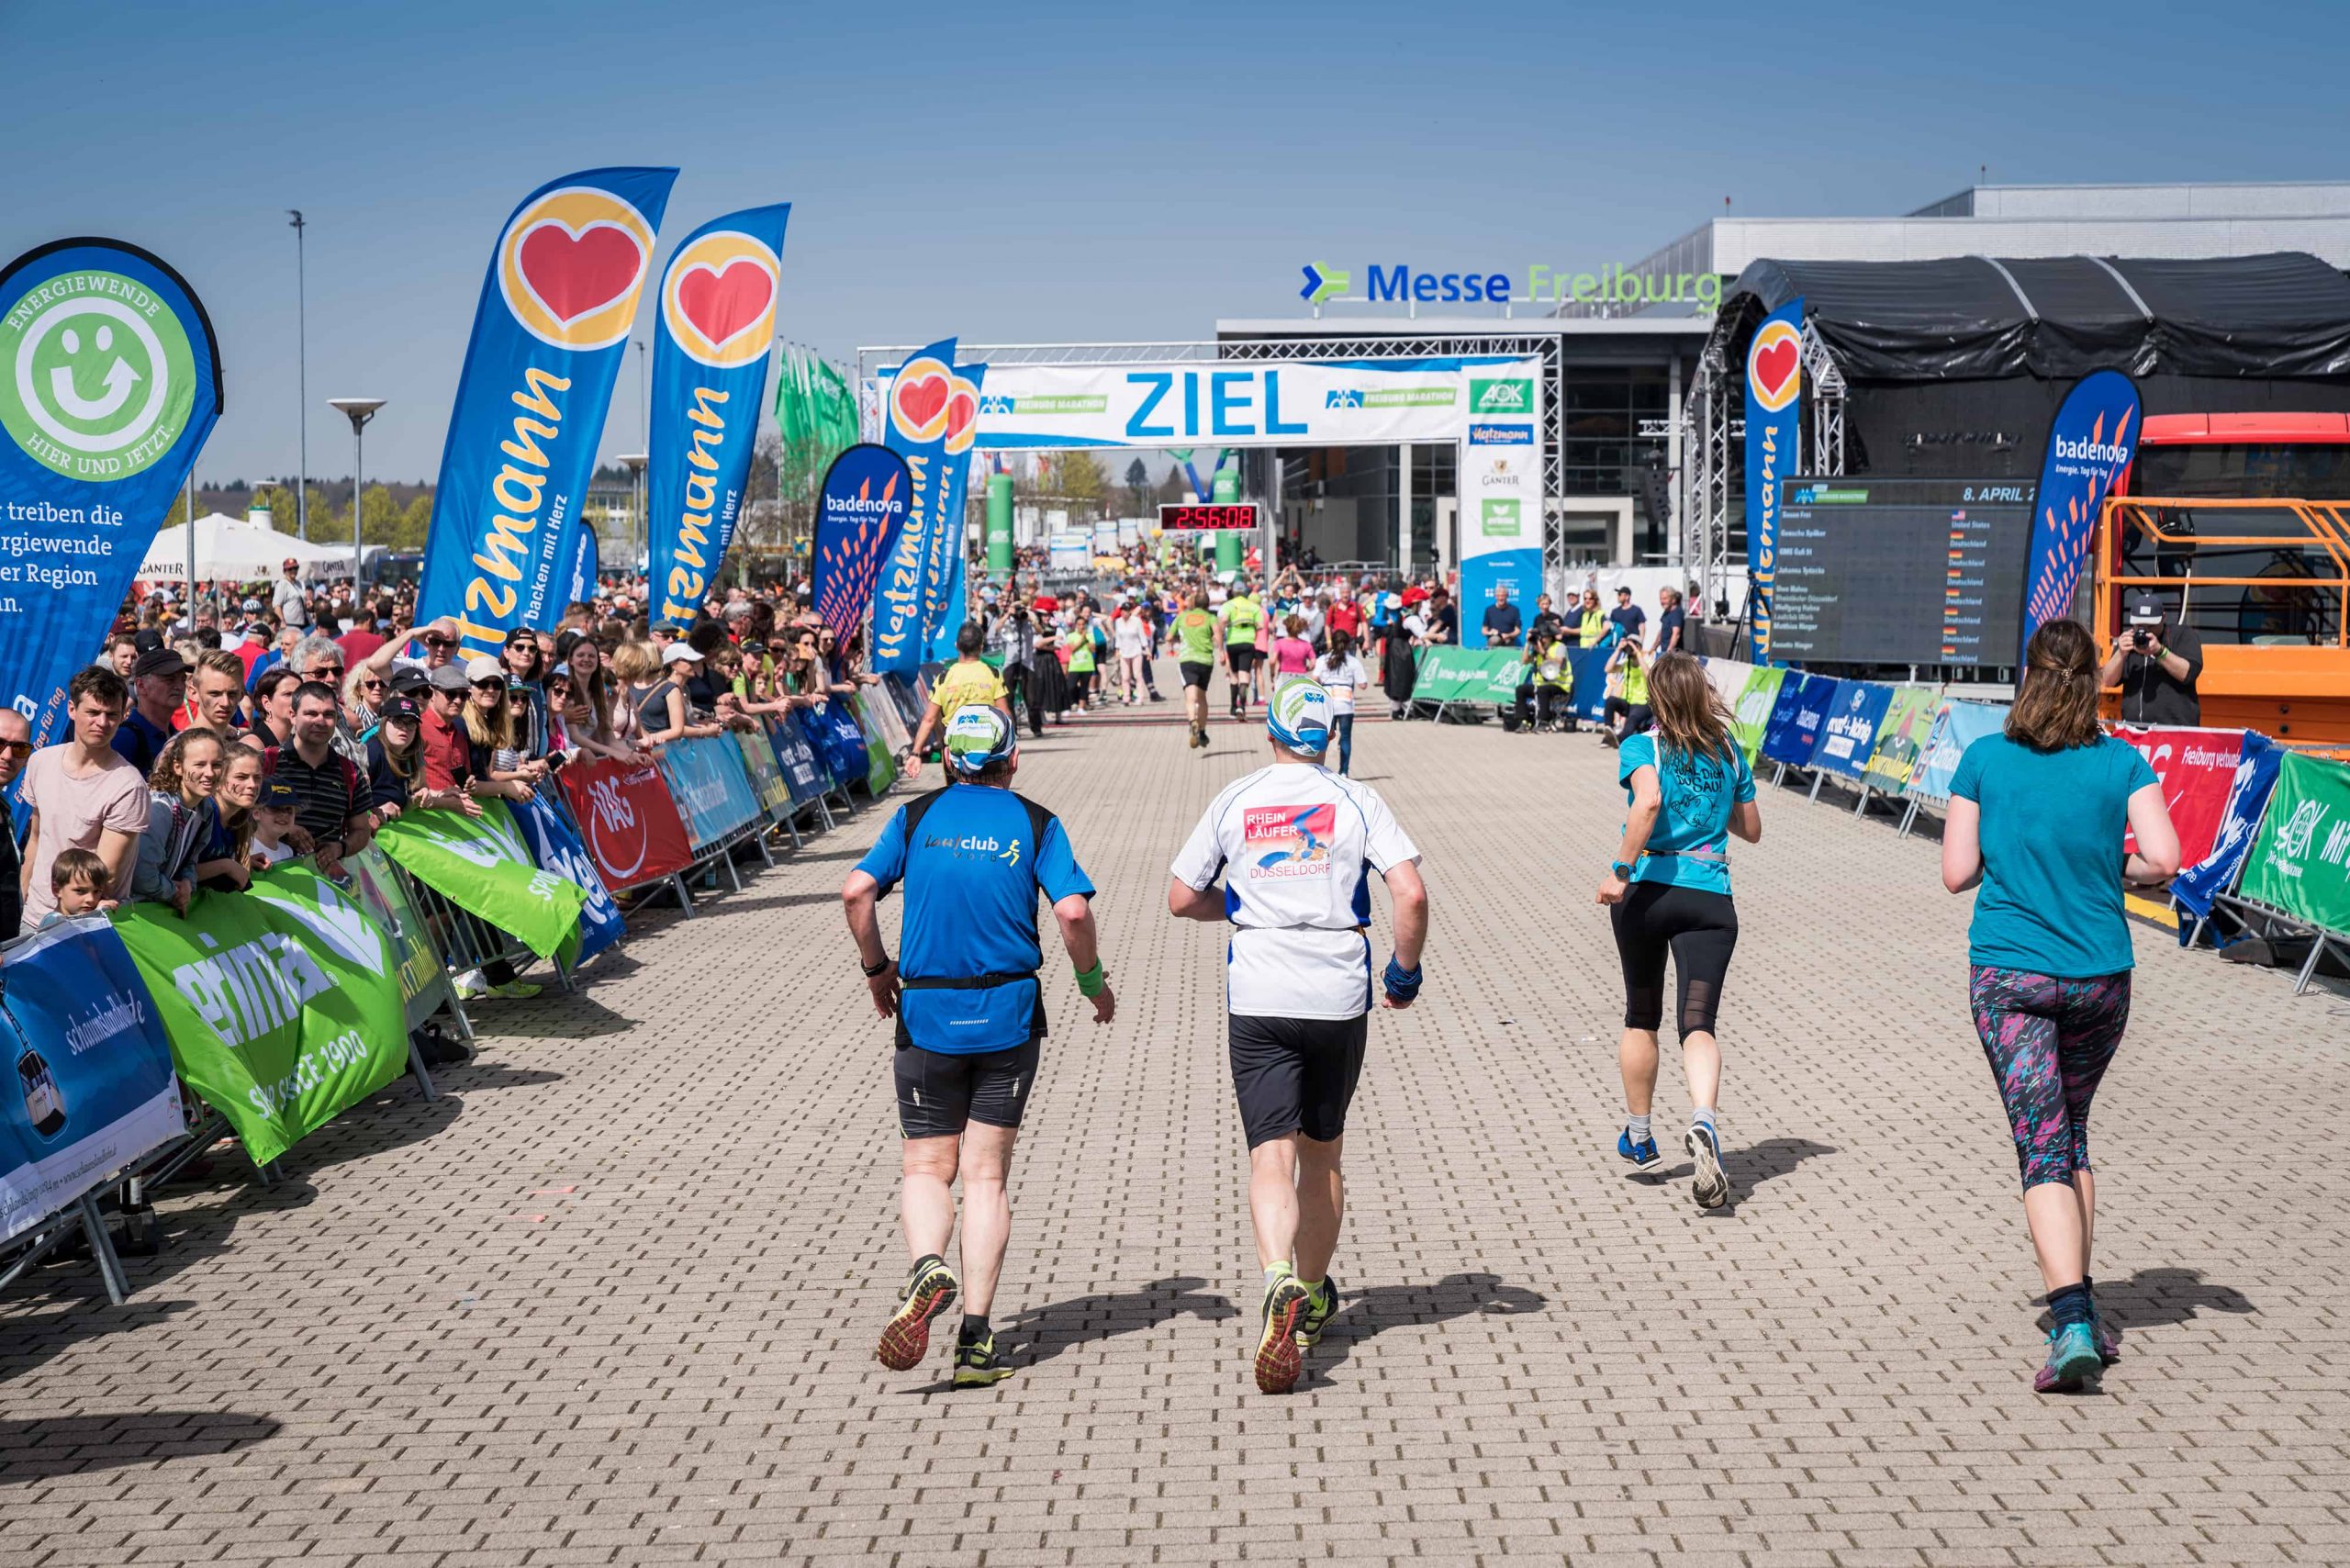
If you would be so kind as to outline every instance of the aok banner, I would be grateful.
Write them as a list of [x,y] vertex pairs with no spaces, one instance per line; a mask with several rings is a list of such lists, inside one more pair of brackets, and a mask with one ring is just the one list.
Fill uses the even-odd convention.
[[419,596],[418,621],[453,616],[470,652],[495,654],[514,626],[553,627],[560,617],[576,557],[576,536],[602,427],[651,263],[655,238],[677,170],[673,168],[608,168],[567,175],[532,192],[512,213],[498,238],[482,292],[443,450]]
[[28,717],[36,747],[60,739],[64,685],[91,657],[221,410],[220,364],[208,318],[188,284],[159,259],[135,247],[108,240],[69,240],[35,249],[0,270],[0,521],[7,547],[0,558],[0,700]]
[[663,274],[655,321],[647,468],[648,568],[653,619],[684,625],[698,617],[736,527],[758,427],[776,322],[780,259],[790,206],[782,204],[730,214],[699,227],[677,248]]
[[1520,359],[1465,375],[1466,422],[1459,448],[1460,634],[1463,646],[1484,647],[1483,610],[1495,600],[1495,588],[1507,588],[1520,610],[1522,624],[1532,622],[1535,597],[1542,590],[1544,511],[1540,364]]
[[11,946],[0,962],[0,1005],[13,1028],[1,1050],[14,1070],[0,1075],[0,1243],[5,1243],[71,1204],[116,1172],[183,1133],[183,1114],[161,1016],[121,940],[102,917],[89,917],[51,926]]
[[116,912],[114,922],[157,1004],[181,1079],[228,1121],[255,1162],[265,1165],[345,1108],[398,1077],[407,1062],[407,1028],[392,940],[362,903],[301,864],[288,864],[257,875],[246,893],[197,892],[185,918],[167,905],[140,902]]
[[2270,799],[2243,871],[2242,893],[2313,925],[2338,934],[2350,934],[2350,767],[2297,753],[2283,755]]
[[587,848],[609,889],[625,890],[674,874],[691,864],[691,848],[682,817],[655,766],[599,759],[575,763],[557,773],[558,778],[584,835]]

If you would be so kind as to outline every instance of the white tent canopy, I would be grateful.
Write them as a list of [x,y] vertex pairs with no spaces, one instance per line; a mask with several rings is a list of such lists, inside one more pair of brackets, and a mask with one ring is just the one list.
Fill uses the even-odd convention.
[[[278,578],[285,559],[300,561],[300,577],[307,581],[319,581],[352,575],[352,549],[306,542],[263,525],[214,512],[195,522],[195,574],[197,580],[251,581]],[[189,540],[185,525],[162,530],[147,551],[137,576],[140,581],[183,583],[187,580]],[[361,550],[363,562],[373,560],[385,547],[372,544]]]

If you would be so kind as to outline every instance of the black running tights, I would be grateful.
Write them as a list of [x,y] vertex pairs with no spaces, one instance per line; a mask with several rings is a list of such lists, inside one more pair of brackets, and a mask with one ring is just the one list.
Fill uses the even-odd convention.
[[1677,981],[1677,1018],[1680,1036],[1714,1031],[1718,1005],[1737,936],[1737,917],[1729,895],[1655,882],[1634,882],[1623,901],[1613,906],[1610,913],[1627,993],[1625,1025],[1652,1032],[1662,1025],[1666,961],[1669,952]]

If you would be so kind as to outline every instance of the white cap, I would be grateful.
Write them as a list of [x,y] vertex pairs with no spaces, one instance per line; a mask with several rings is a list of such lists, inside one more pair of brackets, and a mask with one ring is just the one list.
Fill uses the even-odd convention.
[[504,666],[498,657],[482,654],[471,659],[464,666],[464,675],[469,685],[494,679],[504,680],[507,673]]
[[679,640],[670,644],[664,653],[664,665],[684,662],[702,662],[703,655],[683,641]]

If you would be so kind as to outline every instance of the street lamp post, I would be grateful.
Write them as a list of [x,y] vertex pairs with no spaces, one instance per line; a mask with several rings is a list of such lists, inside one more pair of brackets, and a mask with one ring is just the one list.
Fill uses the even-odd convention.
[[307,385],[305,218],[298,209],[287,209],[297,241],[297,408],[298,428],[297,470],[297,525],[299,536],[308,543],[307,507]]
[[[639,539],[644,532],[643,476],[649,460],[647,454],[620,454],[618,460],[630,470],[632,480],[632,549],[641,548]],[[634,565],[633,554],[630,564]]]
[[353,498],[352,542],[353,552],[352,597],[355,604],[361,598],[363,546],[362,542],[362,478],[364,467],[364,429],[387,399],[357,397],[329,399],[330,405],[343,412],[350,420],[354,439]]

